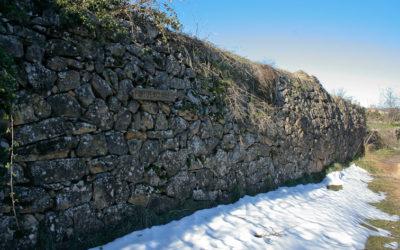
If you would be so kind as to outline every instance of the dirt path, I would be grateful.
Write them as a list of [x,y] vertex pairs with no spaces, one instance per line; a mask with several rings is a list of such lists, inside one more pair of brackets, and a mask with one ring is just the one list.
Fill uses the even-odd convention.
[[377,163],[377,167],[378,167],[383,170],[389,174],[393,175],[394,178],[396,178],[400,179],[400,154],[396,154],[390,157],[389,157],[381,162]]
[[384,171],[378,174],[376,174],[384,178],[393,185],[394,189],[394,193],[396,194],[395,200],[398,202],[400,199],[400,152],[397,153],[391,156],[385,157],[386,158],[375,162],[375,166]]

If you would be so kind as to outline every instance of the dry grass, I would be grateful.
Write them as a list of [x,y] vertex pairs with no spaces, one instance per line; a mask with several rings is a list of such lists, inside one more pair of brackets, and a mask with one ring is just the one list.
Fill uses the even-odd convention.
[[[395,150],[382,149],[372,152],[367,152],[365,156],[355,161],[357,165],[364,168],[373,174],[374,180],[369,185],[370,189],[375,192],[383,191],[386,195],[386,199],[379,203],[373,204],[374,206],[387,213],[393,215],[400,215],[400,149]],[[400,243],[400,221],[395,222],[391,221],[377,220],[367,220],[372,226],[382,228],[391,232],[391,238],[386,237],[370,236],[366,244],[366,249],[383,249],[384,244],[395,241]]]
[[339,191],[343,189],[343,186],[341,185],[329,185],[328,184],[327,189],[334,191]]
[[282,75],[291,73],[284,73],[268,65],[254,62],[217,47],[211,43],[182,35],[172,34],[174,40],[178,42],[192,55],[192,60],[197,73],[204,77],[206,81],[215,82],[222,78],[224,81],[229,83],[225,91],[225,101],[227,108],[231,111],[233,118],[240,122],[252,125],[262,130],[268,129],[268,125],[275,109],[275,100],[277,92],[277,83]]

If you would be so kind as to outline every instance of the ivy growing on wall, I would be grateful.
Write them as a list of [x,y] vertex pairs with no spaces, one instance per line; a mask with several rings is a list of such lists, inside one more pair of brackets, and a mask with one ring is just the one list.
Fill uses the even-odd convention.
[[18,143],[14,139],[13,115],[13,111],[16,98],[15,92],[18,88],[14,76],[15,74],[13,68],[15,64],[12,56],[6,54],[2,48],[0,48],[0,111],[3,120],[8,121],[8,126],[6,127],[6,131],[1,131],[2,134],[6,134],[10,139],[11,145],[2,152],[2,157],[5,159],[1,159],[2,163],[5,163],[5,166],[4,166],[9,174],[9,181],[8,183],[10,190],[9,194],[11,199],[13,213],[16,219],[16,224],[19,229],[19,225],[15,208],[15,203],[19,201],[14,198],[14,192],[13,179],[15,176],[13,169],[13,163],[15,159],[14,151],[14,147],[18,147]]

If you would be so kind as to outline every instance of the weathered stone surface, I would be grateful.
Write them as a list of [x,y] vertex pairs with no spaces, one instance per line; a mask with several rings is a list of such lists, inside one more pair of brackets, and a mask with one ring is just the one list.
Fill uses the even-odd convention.
[[74,59],[68,58],[67,61],[68,66],[73,69],[80,70],[82,70],[84,68],[84,64],[81,62]]
[[164,90],[144,89],[134,88],[130,93],[133,99],[138,100],[160,101],[172,102],[175,101],[176,97],[177,97],[176,94],[171,91]]
[[45,36],[34,31],[26,27],[20,26],[14,26],[13,30],[15,35],[20,37],[26,43],[32,44],[33,43],[41,43],[45,42]]
[[95,99],[96,99],[93,92],[90,84],[85,84],[79,87],[80,88],[75,89],[75,93],[76,97],[79,101],[84,107],[88,107],[91,103],[92,104]]
[[83,234],[91,232],[94,232],[103,228],[104,228],[104,223],[96,217],[96,216],[95,212],[93,208],[87,204],[86,204],[76,207],[70,208],[70,209],[66,211],[72,215],[73,223],[73,225],[75,232]]
[[154,121],[152,116],[149,113],[143,112],[140,117],[140,122],[141,124],[140,128],[149,129],[153,129],[154,125]]
[[77,141],[75,137],[68,136],[62,137],[55,138],[48,140],[40,141],[34,144],[16,148],[15,151],[19,154],[18,161],[22,162],[26,161],[30,161],[47,160],[54,159],[67,158],[71,150],[76,147]]
[[138,110],[140,106],[140,104],[136,101],[130,101],[128,105],[128,110],[133,114],[135,114]]
[[53,201],[46,191],[42,188],[36,187],[31,188],[23,187],[15,187],[15,194],[16,194],[15,198],[18,199],[21,205],[18,210],[21,213],[40,213],[44,211],[53,207]]
[[160,144],[158,141],[154,140],[148,140],[143,143],[143,144],[140,151],[140,155],[139,157],[142,164],[147,166],[148,165],[154,162],[157,158],[160,151]]
[[142,140],[135,139],[131,139],[127,141],[128,146],[129,150],[129,153],[134,156],[134,157],[139,158],[140,152],[143,142]]
[[26,50],[25,59],[31,62],[41,62],[43,57],[44,51],[44,49],[39,46],[35,44],[34,45],[28,46]]
[[55,200],[56,204],[56,209],[59,210],[64,210],[74,206],[80,205],[87,202],[91,199],[92,195],[92,189],[91,185],[85,185],[83,181],[81,181],[76,184],[74,184],[70,187],[65,188],[58,192],[57,192]]
[[24,145],[39,141],[56,137],[66,134],[67,127],[65,121],[61,118],[50,118],[39,123],[30,125],[26,125],[18,128],[15,131],[15,139],[19,142],[21,146]]
[[126,79],[121,81],[120,81],[117,86],[117,93],[116,97],[124,104],[122,105],[127,105],[127,102],[129,98],[129,94],[133,87],[133,84],[131,80]]
[[68,126],[71,131],[73,135],[79,135],[89,133],[96,131],[96,126],[92,124],[84,122],[76,122],[68,124]]
[[58,73],[58,76],[59,78],[57,82],[57,86],[60,91],[63,92],[73,89],[78,88],[80,85],[80,75],[78,71],[71,70],[71,71],[62,72]]
[[166,188],[166,192],[168,196],[173,197],[179,199],[185,199],[190,197],[192,193],[190,186],[191,186],[190,179],[188,174],[186,171],[182,171],[172,178]]
[[25,70],[27,74],[28,81],[34,89],[39,90],[50,90],[53,86],[56,80],[57,80],[57,76],[55,72],[52,71],[45,68],[41,63],[37,62],[32,64],[28,63],[25,63]]
[[108,96],[112,95],[113,93],[112,89],[109,83],[96,74],[93,74],[93,77],[91,83],[92,86],[94,91],[97,95],[98,96],[105,100]]
[[157,89],[161,89],[164,90],[168,89],[169,83],[171,79],[167,72],[166,72],[160,71],[162,72],[156,72],[156,75],[153,80],[153,86],[157,88]]
[[181,69],[181,67],[179,63],[176,59],[176,58],[171,55],[167,57],[167,61],[166,68],[167,73],[172,74],[170,75],[176,76],[180,73]]
[[115,113],[119,112],[122,108],[122,104],[115,96],[111,96],[110,98],[109,96],[107,103],[109,110]]
[[[31,181],[25,177],[25,173],[23,167],[19,164],[13,163],[13,175],[14,173],[13,179],[13,183],[16,184],[21,184],[28,183]],[[10,180],[9,178],[11,173],[9,168],[0,179],[0,185],[4,185],[4,186],[8,185],[8,184]],[[0,203],[1,205],[1,201],[4,199],[4,193],[2,192],[0,192]],[[3,149],[0,145],[0,150],[4,150]],[[7,148],[9,147],[5,147],[3,148]]]
[[8,35],[0,35],[0,45],[4,50],[5,53],[9,55],[12,55],[17,58],[22,58],[24,55],[24,51],[22,42],[20,41],[19,40],[17,37]]
[[80,106],[78,102],[74,97],[69,94],[58,94],[48,98],[48,103],[51,105],[52,109],[52,114],[55,116],[76,117],[76,118],[80,117],[82,108]]
[[124,138],[124,135],[120,132],[106,132],[105,135],[107,143],[108,151],[111,154],[119,155],[123,155],[128,153],[128,146]]
[[106,155],[108,151],[106,137],[102,134],[91,135],[89,134],[84,134],[80,139],[80,141],[78,147],[76,151],[77,156],[82,157],[89,157],[102,156]]
[[159,169],[158,166],[151,166],[151,168],[147,171],[145,172],[144,176],[145,182],[149,185],[153,187],[158,187],[165,186],[167,182],[166,178],[165,173],[164,171]]
[[222,148],[227,150],[232,149],[234,148],[237,142],[235,136],[232,134],[228,134],[224,135],[221,145]]
[[0,235],[0,248],[1,246],[4,250],[5,249],[9,246],[15,245],[16,243],[14,239],[14,235],[16,232],[16,227],[17,227],[15,218],[12,216],[0,216],[0,229],[2,233]]
[[199,190],[193,190],[193,192],[192,196],[194,200],[201,201],[205,201],[209,200],[209,198],[208,194],[207,194],[201,189],[197,189]]
[[190,157],[189,159],[188,157],[187,165],[189,168],[189,170],[198,170],[204,168],[203,164],[200,159],[199,159],[196,157]]
[[113,173],[116,177],[116,178],[120,180],[124,180],[133,183],[138,183],[142,181],[143,179],[144,170],[144,166],[140,163],[138,157],[137,157],[133,155],[124,155],[119,157],[119,161],[118,164],[119,168]]
[[137,218],[137,207],[133,205],[122,203],[118,204],[105,209],[104,213],[104,217],[103,221],[107,227],[112,226],[120,226],[121,223],[126,224],[126,220],[130,220],[133,218]]
[[33,108],[36,116],[43,119],[44,118],[48,118],[51,114],[51,107],[49,103],[41,96],[33,94],[32,96],[33,102]]
[[144,65],[143,66],[144,70],[148,72],[149,74],[154,75],[156,71],[155,66],[154,64],[148,61],[145,61]]
[[36,117],[33,106],[28,104],[18,104],[20,105],[16,105],[14,113],[14,125],[20,125],[37,121],[40,119]]
[[141,70],[137,64],[135,63],[129,63],[125,65],[124,70],[124,74],[130,79],[134,81],[138,81],[143,80],[144,76]]
[[21,227],[27,235],[23,237],[25,242],[26,242],[25,246],[30,246],[31,244],[35,245],[37,243],[39,234],[38,232],[39,226],[39,222],[36,218],[36,217],[30,214],[26,214],[26,215],[21,216]]
[[58,57],[53,57],[49,59],[48,58],[46,66],[50,69],[56,71],[64,71],[68,69],[68,65],[67,60],[66,58]]
[[171,130],[168,130],[164,131],[151,131],[147,132],[147,138],[152,139],[162,139],[173,138],[174,136],[173,131]]
[[194,136],[188,143],[188,153],[191,154],[198,156],[202,155],[207,153],[206,145],[205,144],[198,136]]
[[148,205],[148,208],[153,211],[157,214],[162,214],[166,212],[174,209],[178,207],[179,205],[179,201],[177,200],[164,195],[154,194],[152,194],[150,198],[150,201]]
[[222,177],[226,175],[229,171],[230,161],[228,157],[228,154],[223,150],[219,149],[213,158],[213,159],[210,160],[212,168],[214,168],[215,172],[217,173],[219,177]]
[[106,46],[105,50],[111,54],[111,55],[116,56],[123,56],[125,53],[125,46],[124,46],[119,43],[113,43],[115,44],[110,44]]
[[242,150],[246,150],[249,147],[253,145],[256,141],[256,140],[255,136],[250,133],[246,133],[244,137],[243,138],[241,145]]
[[174,118],[169,121],[169,125],[171,129],[173,129],[175,134],[178,134],[186,130],[189,126],[188,122],[182,118],[181,117],[177,117],[175,118]]
[[183,80],[179,78],[172,78],[170,82],[170,85],[169,86],[173,89],[178,89],[180,90],[185,89],[186,86],[186,82]]
[[165,115],[163,114],[158,114],[156,115],[155,126],[155,130],[167,130],[168,128],[168,120],[167,120]]
[[192,111],[184,110],[180,110],[178,114],[180,116],[187,121],[194,121],[198,120],[198,115],[196,114]]
[[[114,87],[118,85],[118,80],[119,82],[118,75],[115,71],[114,71],[110,69],[105,69],[103,73],[104,79],[109,82],[112,83],[112,84]],[[125,77],[121,77],[122,80]]]
[[126,110],[122,112],[118,114],[117,113],[116,120],[114,125],[114,129],[120,131],[126,131],[131,123],[132,123],[132,116],[130,112]]
[[72,209],[71,209],[67,211],[55,212],[51,211],[46,213],[45,216],[44,220],[44,224],[49,230],[54,238],[54,240],[59,242],[60,241],[69,239],[72,235],[73,234],[73,230],[72,225],[73,227],[72,213],[71,215]]
[[128,200],[129,196],[129,188],[126,182],[116,179],[112,175],[106,174],[101,174],[93,183],[93,197],[95,204],[97,208],[101,208],[108,207],[113,204],[120,202],[124,202]]
[[54,40],[50,40],[47,47],[46,52],[48,56],[57,56],[74,57],[79,56],[79,52],[77,48],[71,43],[63,40],[55,39]]
[[88,107],[88,109],[85,114],[85,117],[92,122],[98,127],[103,130],[107,130],[112,128],[113,126],[113,118],[111,113],[110,113],[106,104],[103,99],[95,99],[93,103]]
[[95,174],[106,172],[110,171],[118,167],[119,163],[119,160],[117,156],[113,155],[107,155],[109,156],[101,157],[90,160],[88,164],[89,166],[90,173]]
[[168,176],[173,176],[185,166],[187,159],[188,155],[186,150],[174,151],[173,151],[168,150],[163,153],[160,156],[158,160],[155,164],[156,165],[163,168],[167,171]]
[[196,73],[195,70],[194,70],[191,68],[186,68],[185,71],[185,77],[192,79],[194,79],[196,77]]
[[34,162],[28,165],[30,174],[32,177],[32,181],[37,185],[45,184],[50,183],[54,183],[68,181],[78,180],[88,173],[88,170],[85,163],[84,159],[72,158],[67,159],[60,159],[48,161],[40,161]]
[[130,196],[128,200],[129,203],[139,206],[143,207],[147,207],[149,203],[151,194],[154,192],[154,188],[150,186],[146,186],[142,184],[134,185],[136,184],[130,184],[129,186],[131,191],[130,192]]
[[140,106],[143,111],[151,114],[154,115],[158,113],[158,105],[155,103],[154,102],[142,101]]
[[200,126],[202,121],[198,120],[194,122],[189,126],[189,130],[188,137],[190,139],[199,132]]
[[131,129],[126,133],[125,134],[125,138],[127,141],[132,139],[136,139],[143,140],[147,139],[147,134],[136,130],[135,129]]

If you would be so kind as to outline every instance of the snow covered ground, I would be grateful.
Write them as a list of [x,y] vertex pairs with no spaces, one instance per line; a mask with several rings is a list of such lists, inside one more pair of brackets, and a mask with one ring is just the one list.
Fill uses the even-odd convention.
[[[318,184],[299,185],[295,187],[282,187],[274,191],[252,197],[245,196],[236,203],[198,211],[192,215],[168,224],[134,232],[101,247],[105,249],[247,249],[363,249],[369,235],[390,235],[388,231],[380,229],[376,232],[361,226],[360,223],[370,224],[364,220],[367,218],[372,219],[399,220],[399,216],[390,216],[370,205],[368,203],[381,201],[385,197],[383,193],[377,194],[367,188],[367,183],[373,179],[365,170],[353,165],[342,171],[329,174],[324,181]],[[327,189],[327,185],[343,185],[343,189],[339,191],[334,191]],[[393,242],[392,246],[397,247],[397,242]]]

